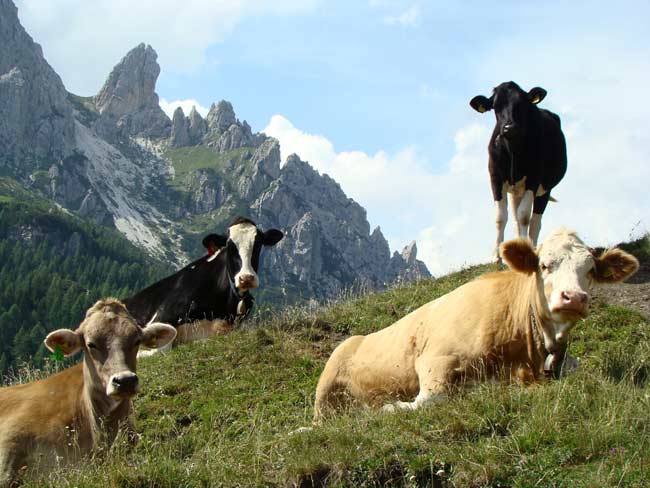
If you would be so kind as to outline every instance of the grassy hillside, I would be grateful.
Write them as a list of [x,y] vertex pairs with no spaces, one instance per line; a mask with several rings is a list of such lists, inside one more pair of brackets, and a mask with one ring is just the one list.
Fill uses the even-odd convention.
[[565,379],[533,386],[485,384],[464,391],[447,401],[412,412],[388,414],[356,409],[309,432],[288,436],[291,430],[310,424],[315,386],[321,370],[332,349],[348,334],[365,333],[382,328],[422,304],[445,293],[490,268],[483,265],[433,281],[425,281],[379,294],[370,294],[314,310],[292,309],[270,315],[250,326],[215,340],[182,346],[165,355],[140,362],[143,390],[136,402],[135,426],[143,436],[133,449],[121,440],[104,460],[97,459],[79,468],[69,468],[30,482],[26,486],[159,487],[230,486],[556,486],[647,486],[650,482],[650,368],[650,321],[633,311],[598,303],[589,319],[578,324],[569,351],[581,359],[581,370]]

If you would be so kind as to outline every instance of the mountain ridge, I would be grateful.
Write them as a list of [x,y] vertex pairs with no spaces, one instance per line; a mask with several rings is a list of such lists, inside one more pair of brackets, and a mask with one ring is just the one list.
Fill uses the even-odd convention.
[[[262,281],[275,290],[275,297],[326,299],[337,295],[342,289],[360,285],[381,289],[391,283],[431,276],[423,263],[417,260],[417,246],[393,255],[379,227],[371,231],[364,208],[344,194],[339,184],[293,154],[282,163],[278,140],[253,132],[248,122],[239,120],[231,103],[224,100],[212,104],[205,119],[194,108],[187,116],[178,108],[170,121],[159,105],[155,87],[160,71],[155,50],[143,43],[130,50],[115,66],[97,95],[83,98],[65,91],[64,85],[45,60],[39,47],[21,27],[14,4],[9,0],[0,0],[1,23],[0,40],[10,32],[20,32],[10,47],[28,53],[20,63],[0,46],[0,124],[0,154],[15,154],[10,161],[0,159],[0,170],[21,182],[26,188],[50,199],[75,214],[115,228],[151,256],[179,266],[203,252],[199,244],[204,233],[224,231],[230,220],[240,213],[251,217],[262,227],[279,227],[287,235],[275,249],[267,250],[261,272]],[[33,90],[47,90],[39,84],[52,78],[51,89],[63,122],[45,131],[42,139],[28,145],[23,137],[20,151],[9,152],[10,144],[1,134],[20,132],[39,111],[26,101],[21,107],[25,120],[19,128],[5,117],[13,109],[10,100],[16,87],[14,70],[44,74],[29,81]],[[49,111],[39,117],[48,121]]]

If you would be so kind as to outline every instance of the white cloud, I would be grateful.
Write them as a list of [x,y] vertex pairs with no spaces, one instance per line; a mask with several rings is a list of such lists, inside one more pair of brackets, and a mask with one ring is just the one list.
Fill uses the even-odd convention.
[[188,116],[191,111],[194,106],[201,116],[205,117],[209,110],[209,108],[202,106],[197,100],[191,99],[168,101],[161,97],[159,104],[163,111],[167,114],[170,119],[173,118],[173,114],[177,107],[181,107],[185,115]]
[[417,5],[412,5],[404,11],[396,15],[392,16],[387,16],[383,18],[383,22],[388,25],[399,25],[403,27],[411,27],[417,25],[420,19],[421,15],[420,7]]
[[213,44],[221,42],[244,17],[256,15],[285,15],[310,11],[318,0],[282,0],[271,2],[260,0],[191,0],[181,3],[176,0],[16,0],[21,22],[34,39],[43,46],[45,56],[62,78],[67,88],[73,92],[84,95],[97,93],[114,65],[132,48],[142,42],[151,44],[160,56],[159,62],[166,70],[184,72],[195,70],[206,62],[206,49]]
[[485,126],[474,124],[459,131],[456,137],[457,152],[440,175],[431,171],[429,162],[410,147],[391,155],[384,151],[369,155],[361,151],[336,152],[332,143],[323,136],[306,133],[296,128],[282,115],[274,115],[265,129],[265,133],[279,140],[283,159],[295,152],[322,173],[327,173],[340,183],[345,192],[365,207],[372,225],[380,224],[393,249],[398,249],[416,237],[420,256],[435,275],[460,266],[469,261],[476,262],[487,258],[490,252],[489,245],[477,247],[477,238],[472,238],[459,243],[469,229],[481,236],[494,227],[491,221],[493,213],[485,163],[485,140],[490,134]]

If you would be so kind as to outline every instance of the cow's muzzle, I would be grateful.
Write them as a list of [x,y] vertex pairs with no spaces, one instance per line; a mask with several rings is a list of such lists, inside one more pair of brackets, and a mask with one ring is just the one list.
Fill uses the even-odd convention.
[[236,278],[236,287],[241,291],[245,291],[250,289],[257,288],[258,284],[257,276],[249,274],[244,275],[238,275]]
[[504,137],[509,140],[512,140],[518,137],[520,130],[519,132],[519,128],[516,124],[512,123],[509,123],[511,124],[506,124],[502,127],[501,134]]
[[589,300],[589,296],[587,293],[580,291],[562,291],[559,298],[559,302],[553,307],[552,311],[556,313],[573,313],[582,315],[586,312]]
[[107,394],[112,397],[119,398],[128,398],[133,396],[139,391],[139,380],[137,374],[130,372],[125,372],[112,375],[107,386]]

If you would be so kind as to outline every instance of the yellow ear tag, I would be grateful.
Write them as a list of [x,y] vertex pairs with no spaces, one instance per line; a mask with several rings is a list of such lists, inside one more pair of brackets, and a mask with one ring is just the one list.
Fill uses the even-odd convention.
[[604,270],[603,275],[606,278],[611,278],[613,275],[614,277],[614,272],[611,267],[608,267]]
[[536,97],[532,99],[532,103],[534,104],[538,104],[541,100],[539,96],[536,96]]
[[478,106],[478,111],[481,113],[485,113],[487,111],[486,107],[482,104]]

